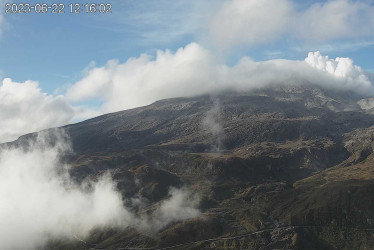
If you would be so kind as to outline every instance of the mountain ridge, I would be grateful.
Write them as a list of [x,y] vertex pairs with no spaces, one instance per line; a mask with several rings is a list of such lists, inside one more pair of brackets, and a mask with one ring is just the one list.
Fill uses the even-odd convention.
[[[138,211],[151,211],[169,197],[170,188],[187,187],[201,196],[199,208],[204,217],[172,222],[151,235],[129,227],[124,229],[96,231],[85,241],[105,249],[117,249],[122,246],[159,248],[183,243],[265,230],[262,234],[236,239],[220,240],[183,246],[183,249],[215,248],[275,249],[366,249],[374,246],[371,232],[364,229],[374,229],[374,204],[371,198],[374,185],[374,172],[370,167],[373,162],[374,118],[369,109],[362,109],[358,102],[367,98],[351,92],[324,89],[314,86],[290,86],[285,87],[262,89],[245,93],[228,92],[197,97],[165,99],[143,107],[108,114],[62,128],[70,137],[74,153],[64,159],[71,165],[70,173],[76,182],[110,173],[123,197],[125,203],[135,196],[145,200],[147,205]],[[83,249],[81,242],[60,242],[50,242],[47,249]],[[29,134],[5,145],[25,145],[38,134]]]

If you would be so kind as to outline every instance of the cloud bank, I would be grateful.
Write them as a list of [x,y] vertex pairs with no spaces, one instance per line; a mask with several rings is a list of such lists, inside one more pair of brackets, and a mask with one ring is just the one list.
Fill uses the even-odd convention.
[[171,223],[197,217],[201,215],[198,209],[199,201],[197,195],[192,195],[187,188],[170,189],[169,198],[159,203],[159,207],[151,215],[143,216],[134,213],[128,208],[124,206],[121,194],[116,191],[115,184],[108,174],[103,176],[96,182],[88,181],[78,185],[72,181],[68,173],[69,166],[60,162],[62,155],[71,152],[69,139],[60,129],[49,133],[45,132],[39,133],[37,139],[24,147],[0,148],[0,249],[14,250],[29,249],[39,249],[50,240],[57,239],[70,240],[86,238],[91,230],[97,228],[124,228],[129,226],[149,233],[156,232]]
[[101,108],[103,112],[112,112],[136,107],[149,104],[160,99],[213,93],[217,91],[228,90],[247,91],[272,85],[291,84],[302,84],[309,83],[318,85],[323,87],[354,91],[365,95],[369,95],[374,93],[372,76],[354,64],[350,58],[337,58],[333,60],[323,56],[319,52],[309,53],[305,61],[283,60],[272,60],[260,62],[256,62],[247,57],[243,57],[237,64],[230,66],[218,63],[216,59],[212,53],[196,43],[192,43],[174,53],[167,51],[158,51],[155,57],[145,54],[137,58],[132,58],[122,64],[117,61],[109,61],[105,66],[93,68],[79,81],[68,90],[67,97],[72,101],[79,102],[99,98],[104,102]]
[[38,87],[38,83],[34,81],[27,81],[23,83],[14,82],[9,78],[5,78],[0,86],[0,142],[11,141],[24,134],[41,130],[47,128],[61,126],[70,122],[74,114],[74,110],[65,97],[61,96],[54,96],[43,93],[41,89]]
[[[32,81],[17,83],[8,78],[4,79],[0,89],[0,141],[8,141],[16,139],[20,135],[45,129],[64,125],[75,120],[82,120],[106,113],[147,105],[161,99],[177,97],[185,97],[213,93],[226,90],[243,91],[248,91],[274,85],[291,84],[315,84],[322,87],[354,91],[365,96],[374,94],[373,86],[374,80],[373,74],[366,72],[349,58],[341,58],[331,59],[317,51],[309,53],[305,60],[272,60],[257,62],[248,57],[244,57],[234,65],[230,66],[219,62],[214,53],[194,42],[174,52],[159,50],[155,56],[144,54],[121,63],[116,60],[109,61],[103,66],[86,69],[83,78],[68,88],[65,96],[54,96],[43,93],[36,82]],[[89,103],[100,100],[99,107],[91,107]]]
[[143,54],[137,58],[131,58],[122,64],[117,61],[110,61],[104,66],[91,69],[83,79],[79,81],[70,88],[67,93],[67,97],[72,101],[83,101],[95,98],[99,98],[105,102],[102,108],[104,112],[118,111],[127,108],[132,108],[151,103],[162,98],[180,96],[200,94],[208,91],[215,81],[215,65],[214,60],[209,51],[203,48],[196,43],[192,43],[184,48],[180,48],[174,54],[168,50],[164,51],[158,51],[154,60],[151,55]]
[[252,46],[269,43],[282,38],[294,39],[308,43],[330,41],[339,39],[374,38],[374,6],[372,2],[368,1],[338,0],[334,0],[315,3],[307,7],[299,6],[303,3],[289,0],[227,0],[222,4],[217,12],[210,18],[208,28],[210,42],[216,46],[219,50],[225,50],[240,45]]

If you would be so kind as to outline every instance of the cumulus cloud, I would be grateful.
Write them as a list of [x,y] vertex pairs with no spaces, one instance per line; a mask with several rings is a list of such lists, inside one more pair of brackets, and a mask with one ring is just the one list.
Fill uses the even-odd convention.
[[356,81],[361,83],[370,87],[371,83],[367,75],[362,68],[353,64],[353,60],[349,58],[344,58],[338,57],[335,59],[331,59],[327,56],[323,56],[319,51],[315,52],[310,52],[305,60],[312,67],[325,72],[339,78],[344,78],[351,81]]
[[23,147],[2,148],[0,152],[0,249],[38,249],[50,240],[55,239],[61,239],[72,240],[87,237],[92,229],[109,227],[120,228],[129,226],[149,232],[161,229],[170,223],[200,216],[197,206],[199,200],[185,188],[171,190],[169,199],[162,201],[157,209],[149,216],[141,216],[133,213],[123,205],[122,196],[115,190],[115,185],[109,175],[104,175],[95,182],[86,182],[82,184],[77,184],[72,181],[68,173],[69,166],[60,162],[61,157],[71,152],[69,138],[61,131],[57,130],[51,133],[44,132],[39,134],[36,140]]
[[24,134],[41,130],[47,128],[61,126],[67,124],[72,118],[74,113],[73,109],[64,96],[54,96],[43,93],[39,87],[37,82],[33,81],[27,81],[23,83],[15,82],[8,78],[5,78],[0,86],[0,142],[11,141]]
[[214,45],[220,49],[225,49],[233,47],[237,45],[246,45],[250,46],[267,43],[271,42],[285,36],[298,39],[308,43],[339,39],[374,38],[374,5],[369,1],[335,0],[315,3],[305,8],[298,6],[299,2],[288,0],[227,0],[221,6],[217,12],[209,21],[208,29],[210,34],[210,40]]
[[372,79],[369,74],[353,64],[352,60],[348,58],[339,58],[332,60],[322,56],[319,52],[309,54],[305,61],[283,60],[272,60],[260,62],[256,62],[247,57],[243,57],[236,65],[230,67],[224,64],[217,63],[212,53],[197,44],[193,43],[174,52],[166,51],[159,51],[155,58],[149,55],[144,54],[137,58],[132,58],[124,63],[110,61],[106,66],[91,69],[84,78],[72,86],[67,93],[67,97],[75,101],[83,101],[92,98],[101,98],[104,103],[102,107],[102,112],[111,112],[149,104],[160,99],[213,93],[227,89],[245,91],[277,84],[304,83],[309,82],[329,88],[346,89],[365,94],[373,94]]

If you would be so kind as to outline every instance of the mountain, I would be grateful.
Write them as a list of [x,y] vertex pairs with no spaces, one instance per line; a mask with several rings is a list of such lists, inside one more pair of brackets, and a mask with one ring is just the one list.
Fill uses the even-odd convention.
[[[213,95],[162,100],[147,106],[105,115],[63,127],[71,139],[74,153],[65,156],[65,160],[73,166],[69,172],[76,182],[80,182],[87,178],[94,179],[106,172],[110,172],[126,203],[133,197],[146,201],[144,206],[135,208],[140,213],[148,213],[169,197],[169,189],[186,187],[200,197],[198,207],[202,214],[195,218],[171,222],[152,233],[128,227],[124,229],[101,229],[93,232],[85,243],[57,241],[49,244],[47,249],[137,249],[141,248],[180,249],[199,249],[203,248],[234,249],[374,249],[374,120],[372,99],[348,91],[325,89],[308,84],[298,85],[294,84],[241,93],[233,92],[221,92]],[[36,137],[36,133],[23,136],[8,145],[25,145]]]

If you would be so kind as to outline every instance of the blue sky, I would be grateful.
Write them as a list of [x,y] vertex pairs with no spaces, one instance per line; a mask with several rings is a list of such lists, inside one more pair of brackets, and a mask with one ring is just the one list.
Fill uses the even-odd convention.
[[[0,60],[1,75],[22,82],[29,79],[38,81],[43,90],[50,93],[63,85],[74,83],[81,77],[81,73],[92,61],[101,66],[111,59],[118,59],[124,62],[127,58],[137,56],[143,53],[153,53],[158,49],[168,49],[175,50],[192,42],[202,38],[198,21],[204,22],[205,14],[220,5],[221,1],[205,1],[125,0],[110,0],[113,7],[113,14],[4,14],[6,25],[0,40],[0,46],[2,53]],[[279,57],[287,59],[304,59],[308,51],[319,49],[323,53],[333,57],[341,56],[350,57],[359,65],[368,70],[373,70],[372,57],[374,53],[374,42],[369,39],[368,44],[355,47],[354,43],[344,48],[326,49],[330,41],[323,44],[309,45],[287,40],[274,42],[270,44],[246,47],[229,55],[227,61],[234,64],[241,56],[246,55],[258,61]],[[304,1],[297,8],[306,8],[315,1]],[[348,43],[345,41],[332,41],[336,43]],[[293,48],[297,46],[301,47],[296,52]],[[39,1],[30,1],[31,4]]]
[[[112,13],[18,14],[4,13],[6,1],[0,0],[2,12],[0,16],[0,79],[3,83],[0,87],[0,130],[10,130],[0,135],[0,141],[13,139],[24,133],[74,122],[98,115],[148,104],[162,98],[209,93],[212,89],[245,85],[256,86],[255,82],[245,81],[254,75],[275,75],[269,82],[277,79],[270,64],[278,64],[272,59],[288,59],[282,62],[285,72],[294,64],[304,60],[310,52],[320,51],[320,54],[313,54],[309,66],[345,81],[347,86],[373,85],[371,72],[374,72],[374,3],[369,0],[308,0],[304,1],[286,0],[109,0],[104,3],[112,3]],[[261,62],[265,62],[270,72],[256,72]],[[357,83],[358,75],[362,77],[366,82]],[[337,56],[351,59],[335,60]],[[31,5],[41,1],[29,0]],[[64,1],[67,12],[69,2]],[[12,128],[10,124],[17,124],[18,128]],[[29,112],[37,114],[38,115],[28,116]],[[221,79],[227,79],[224,84]]]
[[[169,49],[174,50],[195,40],[194,27],[187,27],[189,15],[195,15],[196,11],[193,1],[165,1],[153,0],[141,1],[135,0],[111,1],[113,13],[109,14],[72,14],[68,13],[62,14],[4,14],[6,24],[0,42],[0,46],[2,53],[0,60],[0,67],[3,77],[9,77],[21,82],[30,79],[39,81],[42,89],[50,93],[63,84],[72,83],[80,78],[81,71],[85,69],[91,62],[101,65],[113,58],[123,61],[130,57],[138,56],[142,53],[153,53],[158,49]],[[41,1],[31,1],[30,3],[36,3]],[[205,9],[207,4],[202,5]]]

